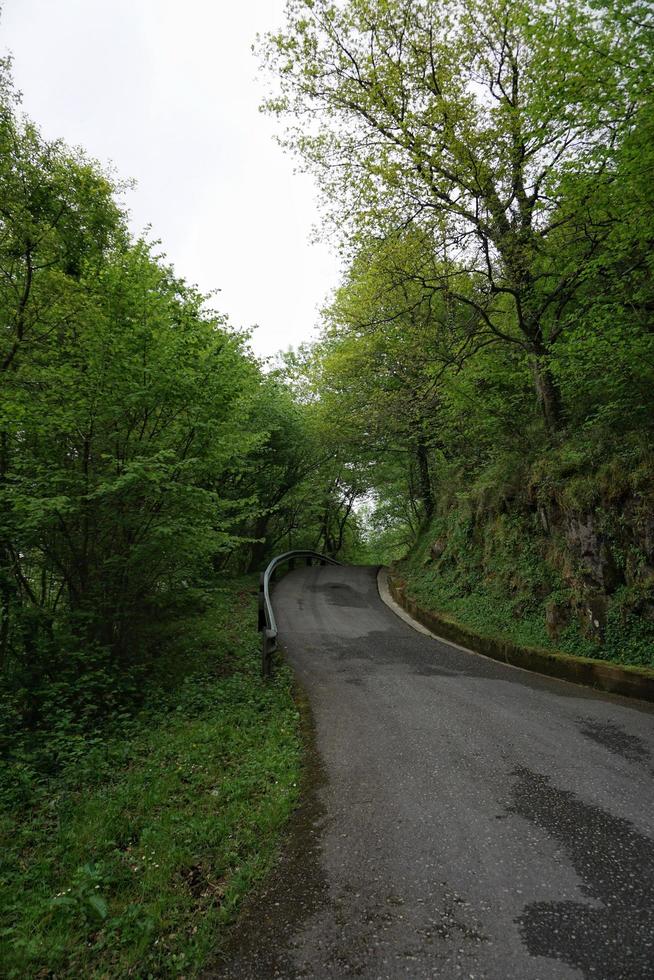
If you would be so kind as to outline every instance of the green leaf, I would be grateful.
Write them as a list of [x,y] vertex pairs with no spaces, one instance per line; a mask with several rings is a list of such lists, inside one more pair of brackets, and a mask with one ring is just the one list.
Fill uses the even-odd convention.
[[96,894],[92,894],[87,898],[87,903],[102,921],[107,917],[108,911],[108,905],[104,898]]

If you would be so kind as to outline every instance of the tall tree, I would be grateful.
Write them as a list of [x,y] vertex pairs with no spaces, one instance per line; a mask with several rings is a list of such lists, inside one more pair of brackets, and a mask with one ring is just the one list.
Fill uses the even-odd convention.
[[[588,209],[580,241],[579,208],[609,183],[615,151],[629,133],[651,83],[651,64],[643,54],[650,42],[651,15],[644,4],[630,3],[630,16],[606,4],[567,0],[543,4],[520,0],[351,0],[343,5],[326,0],[288,0],[285,30],[265,38],[262,55],[279,81],[278,91],[267,103],[268,110],[291,119],[286,140],[318,175],[332,206],[332,217],[355,236],[417,222],[427,228],[444,259],[458,258],[458,267],[432,279],[429,285],[474,308],[492,333],[506,343],[521,345],[530,355],[546,427],[553,433],[561,424],[562,405],[549,358],[565,324],[566,312],[583,282],[583,272],[610,232],[604,217]],[[560,207],[573,176],[583,174],[583,191],[572,216]],[[462,270],[478,277],[482,286],[473,297],[459,289]],[[574,242],[577,260],[572,268],[564,256]]]

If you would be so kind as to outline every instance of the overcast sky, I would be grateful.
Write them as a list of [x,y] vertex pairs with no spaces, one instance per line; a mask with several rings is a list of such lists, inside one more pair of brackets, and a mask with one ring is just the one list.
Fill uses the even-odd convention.
[[267,354],[310,338],[317,319],[317,309],[338,278],[338,262],[325,246],[310,244],[311,229],[318,219],[315,190],[309,177],[293,174],[293,160],[274,143],[275,122],[257,112],[264,86],[250,49],[256,33],[282,25],[284,0],[0,0],[0,51],[13,53],[15,83],[23,95],[23,109],[38,123],[46,137],[61,137],[105,163],[112,161],[122,177],[136,178],[137,188],[126,195],[135,232],[150,224],[177,272],[204,290],[221,289],[215,303],[237,326],[259,325],[252,343],[258,353]]

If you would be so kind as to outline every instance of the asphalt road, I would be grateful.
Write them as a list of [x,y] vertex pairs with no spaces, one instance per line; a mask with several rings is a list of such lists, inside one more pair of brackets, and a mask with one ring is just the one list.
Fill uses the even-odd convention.
[[367,567],[317,567],[292,571],[276,587],[273,601],[285,652],[309,698],[315,721],[317,751],[305,800],[289,847],[266,892],[259,896],[232,956],[214,976],[241,978],[479,978],[537,980],[589,977],[598,980],[654,977],[654,713],[650,707],[495,663],[415,632],[379,599],[375,570]]

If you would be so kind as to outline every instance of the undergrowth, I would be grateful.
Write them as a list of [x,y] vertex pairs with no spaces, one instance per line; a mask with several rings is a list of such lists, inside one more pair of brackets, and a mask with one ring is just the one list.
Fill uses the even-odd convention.
[[[551,636],[546,626],[546,605],[570,609],[575,598],[555,567],[547,561],[543,537],[522,518],[505,514],[493,517],[485,515],[482,528],[464,507],[431,521],[408,557],[397,564],[398,571],[407,582],[409,592],[424,608],[447,614],[481,635],[509,640],[521,645],[538,647],[627,665],[654,666],[654,623],[633,613],[633,589],[621,588],[610,599],[605,629],[601,641],[585,635],[580,615],[571,615],[560,627],[556,636]],[[435,542],[441,542],[441,554],[433,559],[430,550]]]
[[191,616],[158,663],[138,711],[108,718],[103,729],[66,731],[65,717],[50,735],[61,747],[58,766],[44,769],[42,742],[9,741],[0,773],[0,974],[4,977],[194,977],[217,946],[243,895],[272,864],[282,828],[296,802],[301,752],[297,711],[292,698],[290,672],[282,666],[270,684],[260,680],[255,590],[250,580],[241,580],[212,591],[203,616]]

